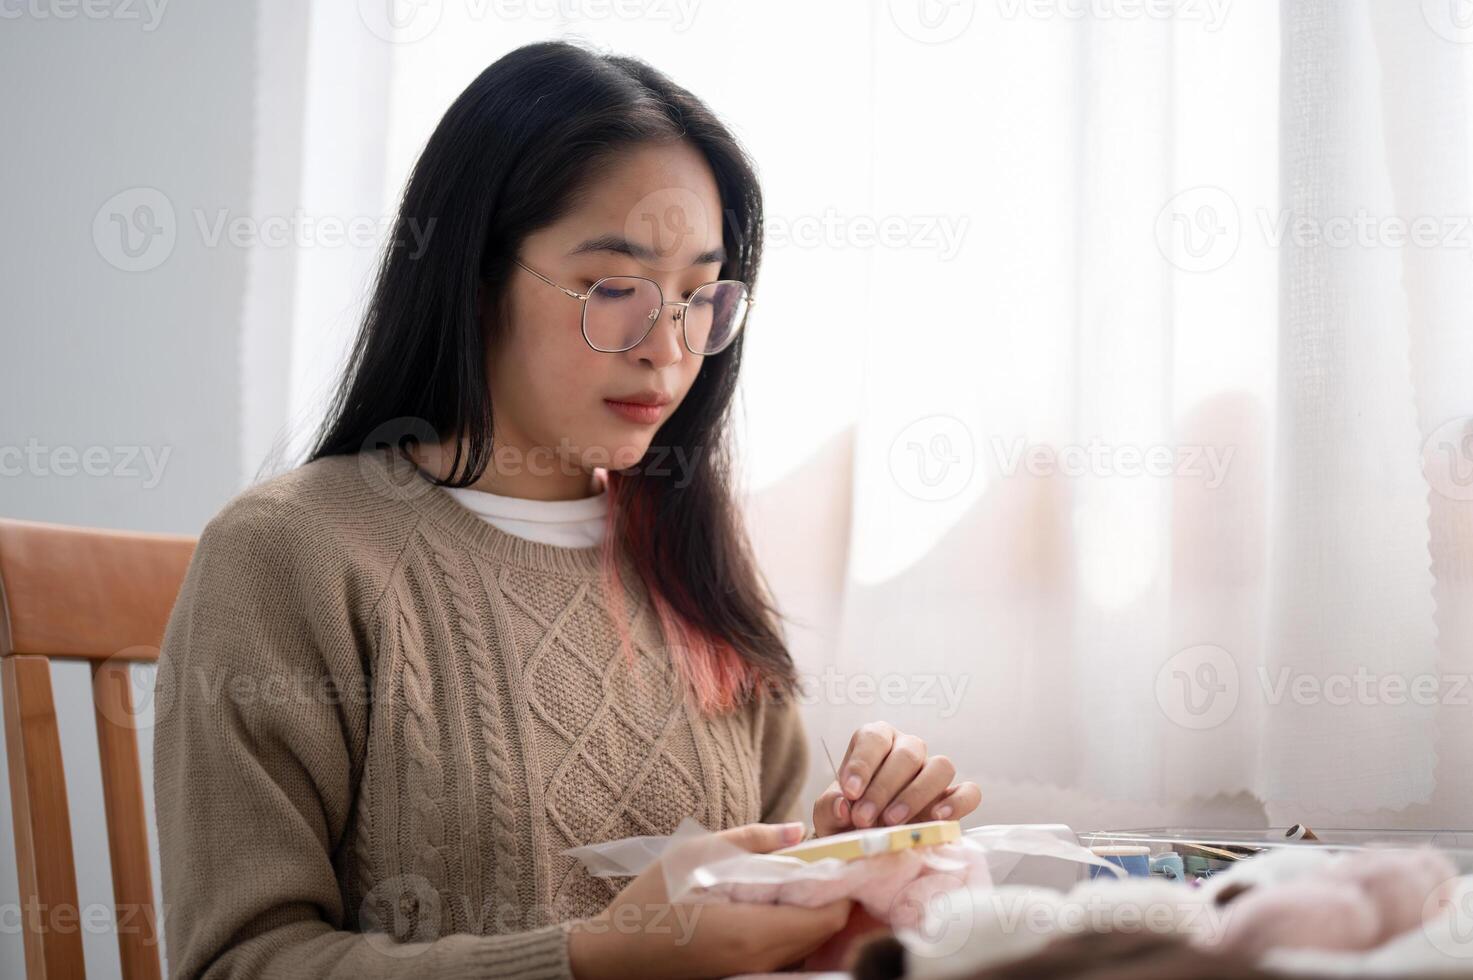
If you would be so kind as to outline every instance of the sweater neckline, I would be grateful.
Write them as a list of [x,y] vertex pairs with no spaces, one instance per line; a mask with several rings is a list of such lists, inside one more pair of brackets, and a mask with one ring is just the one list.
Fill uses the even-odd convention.
[[606,489],[585,497],[563,500],[537,500],[507,496],[469,487],[453,488],[445,486],[444,491],[461,504],[483,518],[498,518],[536,524],[569,524],[600,521],[606,516],[607,503]]
[[410,461],[389,448],[369,450],[392,492],[428,520],[460,542],[489,558],[530,569],[581,576],[594,576],[602,572],[602,545],[570,547],[530,540],[500,529],[463,505]]

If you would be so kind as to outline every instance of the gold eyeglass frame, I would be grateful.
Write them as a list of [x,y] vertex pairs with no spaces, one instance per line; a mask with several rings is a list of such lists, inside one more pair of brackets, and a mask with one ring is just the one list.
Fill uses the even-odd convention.
[[[660,285],[651,278],[640,276],[611,276],[599,278],[584,294],[556,283],[517,259],[513,259],[516,264],[539,279],[570,297],[584,303],[580,321],[580,331],[587,345],[595,351],[606,353],[619,353],[634,349],[648,337],[666,306],[677,307],[672,319],[679,325],[682,344],[692,354],[698,356],[712,356],[726,350],[742,333],[755,301],[747,284],[739,280],[715,280],[702,284],[692,291],[692,296],[707,286],[723,283],[733,283],[741,285],[746,295],[746,307],[740,321],[725,344],[716,350],[705,352],[695,351],[690,345],[686,329],[685,312],[691,304],[687,302],[665,301]],[[635,279],[649,282],[655,289],[661,300],[661,305],[655,310],[646,330],[635,342],[624,348],[614,349],[601,348],[594,344],[587,333],[587,301],[602,284],[610,279]]]

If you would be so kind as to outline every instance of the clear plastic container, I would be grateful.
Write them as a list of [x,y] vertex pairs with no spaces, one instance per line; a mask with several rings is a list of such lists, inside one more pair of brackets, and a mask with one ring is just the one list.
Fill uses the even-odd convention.
[[1286,847],[1319,847],[1342,851],[1384,847],[1400,848],[1430,846],[1446,853],[1463,874],[1473,873],[1473,830],[1415,830],[1313,829],[1314,839],[1296,838],[1291,828],[1273,828],[1250,830],[1206,829],[1170,827],[1086,832],[1078,835],[1081,844],[1088,848],[1142,846],[1149,848],[1153,869],[1167,864],[1156,859],[1173,853],[1179,855],[1187,878],[1206,877],[1265,850]]

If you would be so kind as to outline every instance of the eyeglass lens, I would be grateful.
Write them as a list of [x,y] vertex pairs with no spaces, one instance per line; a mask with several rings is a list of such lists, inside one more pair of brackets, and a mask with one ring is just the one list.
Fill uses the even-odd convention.
[[[641,341],[660,314],[662,298],[658,286],[651,280],[635,277],[611,277],[596,283],[586,301],[584,327],[587,339],[596,349],[612,352],[631,349]],[[740,328],[748,305],[745,285],[732,279],[704,284],[692,294],[682,317],[687,347],[696,354],[716,353],[728,346]]]

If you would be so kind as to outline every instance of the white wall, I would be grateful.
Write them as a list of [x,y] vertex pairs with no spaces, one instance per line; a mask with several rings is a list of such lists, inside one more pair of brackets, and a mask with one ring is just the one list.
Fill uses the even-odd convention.
[[[80,3],[0,3],[0,229],[0,467],[0,516],[103,527],[193,533],[242,485],[239,332],[247,268],[243,249],[202,238],[194,217],[247,208],[251,192],[256,7],[249,3],[103,4],[92,18]],[[82,905],[112,903],[101,812],[96,742],[84,665],[55,671]],[[24,975],[8,782],[0,785],[0,977]],[[132,257],[121,247],[115,218],[145,221],[135,205],[160,199],[173,208],[173,246],[165,233]],[[89,977],[118,976],[116,940],[106,931],[83,937]],[[156,206],[153,227],[171,228],[167,214]],[[87,474],[67,453],[89,461]],[[132,261],[150,268],[127,272]]]

